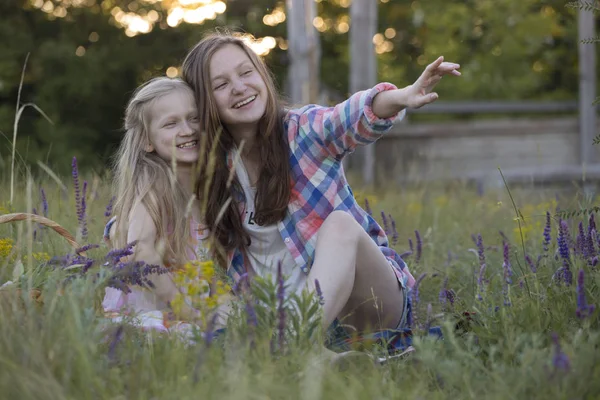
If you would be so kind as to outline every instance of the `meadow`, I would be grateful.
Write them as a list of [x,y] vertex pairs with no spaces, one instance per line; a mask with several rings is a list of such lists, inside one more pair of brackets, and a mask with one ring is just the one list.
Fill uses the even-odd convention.
[[[412,293],[414,304],[413,335],[415,354],[379,367],[360,363],[343,370],[332,369],[319,358],[319,347],[304,328],[319,311],[307,300],[297,313],[287,310],[285,335],[281,338],[277,287],[263,287],[267,305],[253,321],[242,307],[223,336],[199,339],[193,344],[165,335],[143,333],[126,325],[110,324],[103,315],[100,304],[106,285],[114,274],[102,236],[103,228],[110,215],[110,181],[105,177],[88,174],[52,178],[42,170],[35,178],[19,172],[11,202],[9,173],[3,174],[0,213],[30,212],[47,217],[72,232],[80,246],[94,244],[78,259],[69,243],[57,233],[38,224],[25,221],[0,224],[0,283],[13,282],[0,290],[0,397],[10,399],[190,399],[194,398],[263,399],[293,398],[396,399],[480,398],[493,399],[592,399],[600,395],[600,334],[596,305],[600,304],[599,237],[594,216],[563,214],[595,205],[595,200],[576,185],[559,188],[497,188],[483,191],[462,183],[368,190],[355,186],[355,195],[363,205],[366,198],[375,218],[388,229],[391,245],[404,255],[413,275],[419,278],[418,291]],[[424,334],[429,326],[442,327],[442,341]],[[456,329],[465,312],[471,313],[473,321]],[[382,353],[377,345],[362,344],[366,352]]]

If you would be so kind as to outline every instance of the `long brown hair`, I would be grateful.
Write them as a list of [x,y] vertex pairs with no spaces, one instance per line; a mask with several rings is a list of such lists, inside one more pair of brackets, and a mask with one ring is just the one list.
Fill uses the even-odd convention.
[[[242,190],[236,177],[230,182],[230,173],[227,163],[227,155],[234,149],[235,143],[232,136],[221,123],[210,81],[210,63],[215,52],[227,45],[238,45],[247,55],[261,76],[267,88],[267,97],[266,111],[260,121],[257,143],[262,163],[257,184],[255,219],[259,225],[275,224],[284,218],[291,194],[289,147],[283,124],[284,112],[282,103],[277,91],[273,77],[261,58],[248,47],[240,35],[228,32],[212,33],[196,44],[187,55],[182,66],[182,79],[194,88],[201,126],[201,130],[207,139],[205,149],[217,148],[213,161],[208,156],[199,158],[200,166],[196,181],[196,192],[203,191],[205,204],[205,221],[218,243],[226,251],[238,248],[243,250],[249,245],[250,237],[244,229],[236,200],[238,195]],[[223,210],[230,196],[233,200]],[[213,170],[211,162],[216,163]]]

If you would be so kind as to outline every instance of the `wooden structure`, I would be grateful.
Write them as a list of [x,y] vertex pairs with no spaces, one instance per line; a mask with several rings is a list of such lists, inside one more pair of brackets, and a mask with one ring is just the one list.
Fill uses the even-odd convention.
[[[376,33],[378,20],[377,15],[378,2],[373,0],[353,0],[350,9],[351,22],[350,35],[350,57],[352,61],[350,64],[350,83],[349,88],[351,93],[371,88],[377,83],[377,61],[373,39]],[[353,159],[360,159],[362,166],[362,179],[366,184],[370,184],[374,183],[375,170],[375,150],[374,146],[366,146],[356,150]]]
[[[593,146],[592,142],[598,131],[597,107],[593,105],[596,95],[596,45],[579,43],[579,100],[570,102],[437,102],[417,110],[410,110],[406,122],[399,125],[375,145],[360,149],[345,162],[345,166],[362,177],[363,183],[368,185],[376,183],[376,177],[382,177],[378,184],[393,182],[402,183],[425,180],[468,179],[483,180],[499,178],[498,167],[502,168],[509,180],[529,182],[549,182],[568,179],[589,180],[600,180],[600,146]],[[317,31],[312,24],[316,11],[314,0],[286,0],[287,11],[290,69],[289,93],[293,102],[303,104],[316,101],[318,97],[318,77],[320,50]],[[376,55],[372,40],[377,28],[377,0],[353,0],[351,5],[350,50],[351,55],[350,88],[352,92],[373,86],[376,82]],[[434,124],[410,124],[410,113],[475,114],[483,113],[512,114],[551,114],[552,118],[518,118],[496,120]],[[578,35],[580,41],[595,37],[594,14],[581,9],[578,15]],[[577,112],[577,118],[568,115]]]
[[288,41],[288,51],[290,62],[288,72],[288,95],[293,103],[300,104],[317,103],[319,92],[320,47],[318,33],[312,22],[316,16],[316,3],[311,0],[286,0],[287,27]]

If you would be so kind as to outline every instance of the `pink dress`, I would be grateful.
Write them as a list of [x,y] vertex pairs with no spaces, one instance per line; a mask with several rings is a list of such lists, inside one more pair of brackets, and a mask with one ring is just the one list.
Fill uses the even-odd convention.
[[[102,304],[106,318],[115,323],[128,322],[145,330],[162,332],[169,334],[181,335],[189,340],[193,334],[194,325],[184,321],[177,321],[172,319],[169,307],[154,294],[151,290],[137,286],[133,286],[130,293],[125,293],[117,289],[108,287],[105,290],[105,295]],[[190,248],[195,249],[188,253],[189,261],[198,260],[205,261],[209,260],[208,251],[205,245],[205,241],[208,235],[208,230],[198,223],[191,219],[191,227]],[[107,225],[105,232],[105,240],[110,240],[107,233],[115,219],[113,218]],[[186,296],[185,301],[190,305],[190,298]]]

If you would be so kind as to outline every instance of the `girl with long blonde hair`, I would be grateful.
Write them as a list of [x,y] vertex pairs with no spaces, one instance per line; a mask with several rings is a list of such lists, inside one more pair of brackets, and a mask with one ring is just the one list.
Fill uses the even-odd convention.
[[[129,260],[139,261],[172,269],[183,266],[187,261],[204,259],[207,253],[205,245],[206,231],[200,223],[200,207],[192,189],[200,144],[199,122],[193,92],[182,80],[163,77],[152,79],[139,87],[134,93],[126,108],[124,124],[125,134],[115,158],[113,190],[117,197],[114,207],[114,215],[105,228],[105,239],[112,247],[118,249],[125,248],[128,243],[136,242]],[[142,327],[166,330],[165,315],[170,315],[172,311],[170,305],[182,291],[174,282],[172,273],[150,276],[153,288],[132,287],[129,294],[113,288],[107,288],[103,304],[106,313],[118,319],[125,315],[135,315]],[[178,309],[179,318],[192,323],[200,317],[200,312],[184,301]]]

